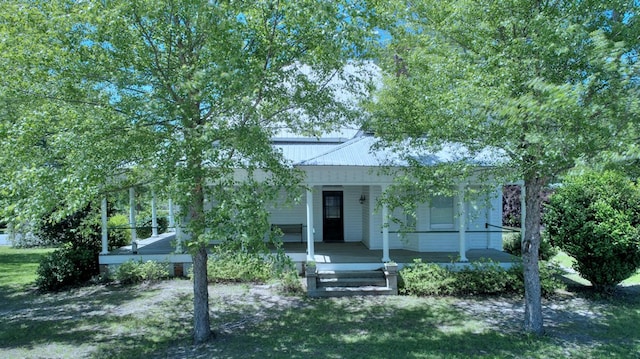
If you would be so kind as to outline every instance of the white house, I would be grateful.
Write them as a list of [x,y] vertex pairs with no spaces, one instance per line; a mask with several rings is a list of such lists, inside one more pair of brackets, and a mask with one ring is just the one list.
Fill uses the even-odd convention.
[[[306,194],[299,204],[291,207],[273,206],[271,210],[270,223],[280,228],[284,234],[285,250],[302,269],[304,263],[312,265],[318,272],[343,269],[372,270],[382,268],[384,263],[409,263],[413,256],[440,263],[464,262],[485,256],[500,261],[511,261],[502,251],[502,233],[494,227],[502,224],[502,186],[496,182],[494,192],[481,199],[465,200],[465,190],[481,184],[479,179],[470,178],[458,184],[456,197],[434,197],[427,203],[416,203],[416,216],[409,216],[400,210],[392,210],[379,199],[394,181],[392,171],[380,171],[384,168],[401,168],[407,165],[394,152],[376,146],[377,138],[358,129],[340,129],[319,138],[304,137],[283,131],[273,138],[273,146],[282,152],[285,159],[303,172]],[[102,266],[115,265],[131,258],[162,260],[180,264],[181,271],[191,264],[191,258],[184,254],[171,254],[175,250],[167,244],[176,237],[176,232],[137,241],[137,248],[125,248],[114,254],[107,251],[106,204],[103,200],[103,250],[99,259]],[[434,164],[456,160],[465,149],[453,144],[435,153],[420,153],[418,157],[426,164]],[[340,81],[336,80],[336,99],[356,106],[357,102],[340,88]],[[364,71],[356,71],[359,67],[351,66],[346,69],[354,73],[362,73],[375,79],[377,68],[372,64],[365,64]],[[491,153],[476,158],[479,169],[491,165]],[[410,231],[402,231],[394,218],[409,223]],[[132,210],[130,223],[135,227],[135,215]]]
[[[480,184],[471,179],[459,184],[458,195],[454,197],[434,197],[427,203],[417,203],[415,217],[407,215],[400,210],[391,210],[378,199],[394,180],[391,171],[380,171],[385,166],[403,166],[391,151],[374,147],[377,138],[360,130],[341,130],[320,139],[286,135],[273,138],[273,145],[282,152],[285,158],[304,173],[305,196],[299,204],[288,207],[274,205],[271,209],[270,223],[281,228],[284,234],[285,250],[301,268],[310,267],[316,272],[307,273],[310,291],[327,294],[314,287],[314,283],[320,284],[323,280],[336,282],[337,278],[319,279],[315,277],[328,271],[351,270],[378,270],[394,262],[401,266],[417,257],[440,263],[462,263],[483,257],[503,262],[511,262],[510,257],[502,252],[502,231],[494,229],[502,223],[502,185],[495,184],[495,191],[484,198],[465,200],[464,190]],[[176,270],[184,273],[192,261],[189,255],[177,253],[169,244],[176,236],[175,232],[137,241],[137,248],[128,247],[111,254],[104,250],[99,259],[102,266],[116,265],[130,259],[157,260],[176,263]],[[458,149],[453,146],[437,153],[422,155],[433,163],[451,160]],[[403,232],[393,218],[408,222],[411,229]],[[389,287],[388,271],[382,271],[387,274],[384,288]],[[482,166],[483,161],[478,161],[478,166]],[[132,224],[136,218],[132,213]],[[106,244],[106,230],[103,240]]]
[[[378,204],[378,198],[393,181],[393,177],[380,171],[381,167],[395,163],[393,152],[372,148],[376,141],[374,136],[355,130],[337,132],[338,137],[325,137],[321,139],[281,137],[274,139],[274,145],[283,152],[284,156],[305,173],[305,184],[308,188],[305,201],[294,207],[285,209],[279,208],[273,210],[270,219],[273,224],[286,225],[286,241],[295,240],[293,225],[302,224],[302,239],[307,245],[307,260],[314,260],[314,243],[328,243],[357,242],[372,250],[382,250],[381,262],[392,261],[388,250],[399,249],[420,252],[457,252],[461,261],[467,261],[466,251],[476,249],[487,249],[502,250],[502,232],[494,230],[493,225],[502,225],[502,205],[501,186],[496,186],[496,191],[485,199],[464,200],[464,189],[475,185],[472,181],[460,185],[461,194],[456,197],[435,197],[428,203],[418,203],[415,219],[397,210],[390,213],[385,204]],[[399,225],[391,217],[412,223],[415,230],[399,233]],[[451,156],[451,152],[443,151],[430,156],[432,161],[447,161]]]

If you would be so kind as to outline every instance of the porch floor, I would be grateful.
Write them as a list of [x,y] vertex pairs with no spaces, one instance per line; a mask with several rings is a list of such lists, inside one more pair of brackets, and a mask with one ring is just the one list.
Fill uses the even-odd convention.
[[[361,242],[328,243],[320,242],[314,242],[315,263],[382,263],[382,250],[370,250]],[[411,263],[417,258],[421,258],[423,262],[442,263],[448,263],[457,262],[458,252],[420,252],[398,249],[390,249],[390,259],[398,264]],[[169,232],[148,239],[138,240],[138,255],[155,255],[162,254],[167,255],[176,251],[173,245],[175,238],[175,233]],[[503,263],[510,263],[514,262],[515,257],[507,253],[492,249],[473,249],[466,252],[467,259],[472,262],[483,258]],[[306,243],[298,243],[284,242],[283,246],[286,254],[295,262],[306,262]],[[110,252],[109,255],[134,255],[130,244]]]
[[[329,243],[319,242],[315,242],[314,249],[315,259],[316,263],[382,263],[382,250],[370,250],[362,242]],[[458,252],[420,252],[398,249],[390,249],[390,259],[397,263],[412,263],[414,259],[419,258],[424,262],[441,263],[449,263],[456,262],[458,258]],[[493,249],[473,249],[466,252],[467,260],[474,261],[484,258],[503,263],[509,263],[514,262],[514,257],[507,253]],[[284,243],[283,245],[286,254],[295,262],[306,262],[306,243]]]

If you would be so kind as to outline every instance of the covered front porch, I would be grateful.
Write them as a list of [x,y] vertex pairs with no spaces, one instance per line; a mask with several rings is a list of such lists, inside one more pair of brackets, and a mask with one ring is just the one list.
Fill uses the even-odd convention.
[[[352,242],[334,243],[316,242],[313,259],[319,269],[325,270],[348,269],[377,269],[383,266],[382,258],[383,250],[367,248],[362,242]],[[101,254],[100,264],[107,264],[116,265],[131,259],[148,259],[174,262],[191,263],[191,257],[187,254],[177,253],[175,246],[176,242],[176,233],[170,232],[146,239],[137,241],[137,247],[133,249],[131,245],[122,247],[107,254]],[[459,262],[459,252],[422,252],[400,249],[389,249],[390,260],[396,263],[401,267],[412,262],[419,257],[423,262],[445,265],[465,265]],[[471,249],[466,251],[466,256],[469,261],[476,261],[482,258],[498,262],[505,266],[510,266],[516,258],[511,255],[494,249]],[[297,243],[287,242],[282,244],[285,253],[297,266],[301,270],[302,264],[307,262],[307,243]]]
[[[377,269],[383,267],[382,257],[384,251],[368,249],[362,242],[328,243],[318,241],[315,245],[314,262],[319,270],[338,270],[342,269],[361,270]],[[413,263],[414,259],[420,259],[426,263],[436,263],[442,265],[452,265],[456,266],[468,264],[459,262],[459,252],[419,252],[401,249],[389,249],[390,261],[397,263],[400,269],[405,265]],[[472,249],[466,251],[466,256],[469,261],[476,261],[482,259],[488,259],[499,263],[503,266],[510,266],[516,259],[510,254],[493,249]],[[284,243],[283,246],[286,254],[297,264],[301,264],[307,262],[307,249],[305,243]]]

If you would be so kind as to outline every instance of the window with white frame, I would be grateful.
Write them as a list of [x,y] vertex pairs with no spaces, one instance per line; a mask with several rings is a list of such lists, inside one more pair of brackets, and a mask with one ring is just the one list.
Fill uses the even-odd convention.
[[431,229],[454,229],[454,197],[436,196],[431,199],[430,216],[430,225]]

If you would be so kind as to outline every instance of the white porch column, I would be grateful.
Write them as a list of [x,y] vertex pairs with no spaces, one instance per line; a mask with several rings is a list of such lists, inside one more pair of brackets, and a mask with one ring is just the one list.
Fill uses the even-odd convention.
[[306,207],[307,241],[307,261],[315,261],[314,240],[314,235],[313,212],[313,189],[312,187],[306,190]]
[[102,250],[99,254],[108,254],[108,230],[107,205],[107,201],[106,197],[101,200],[101,231],[102,229],[101,238]]
[[153,191],[152,194],[152,204],[151,202],[152,208],[152,236],[157,238],[158,234],[157,213],[157,203],[155,191]]
[[16,237],[16,232],[15,227],[12,220],[7,223],[8,238],[10,243],[15,243]]
[[174,230],[176,234],[175,233],[176,243],[176,253],[184,253],[183,246],[183,234],[180,223],[177,223],[175,228]]
[[131,230],[131,237],[132,243],[136,241],[137,239],[136,228],[136,224],[135,201],[135,190],[132,186],[129,190],[129,200],[130,210],[129,223]]
[[168,203],[169,216],[168,221],[168,225],[171,231],[172,231],[176,232],[174,215],[174,211],[173,202],[171,198],[169,198]]
[[521,243],[524,242],[525,238],[525,230],[526,208],[526,189],[524,183],[520,183],[521,192],[520,196],[521,212]]
[[458,193],[458,207],[459,217],[458,221],[459,229],[459,256],[461,262],[468,262],[468,259],[466,257],[466,216],[465,199],[464,201],[465,193],[465,186],[460,183]]
[[[390,257],[389,240],[389,222],[388,207],[387,203],[382,202],[382,236],[383,252],[382,263],[386,263],[391,261]],[[382,186],[382,193],[383,195],[386,189],[386,186]]]

